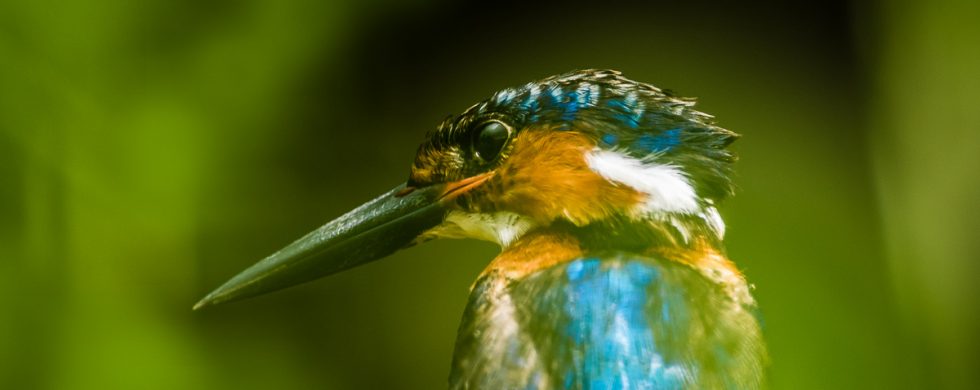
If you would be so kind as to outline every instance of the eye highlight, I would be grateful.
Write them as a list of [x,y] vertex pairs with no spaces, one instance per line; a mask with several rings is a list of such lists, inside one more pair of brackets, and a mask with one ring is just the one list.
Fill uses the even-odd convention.
[[489,162],[497,158],[509,139],[512,133],[511,127],[499,121],[494,120],[483,123],[477,126],[473,134],[472,147],[475,155],[484,161]]

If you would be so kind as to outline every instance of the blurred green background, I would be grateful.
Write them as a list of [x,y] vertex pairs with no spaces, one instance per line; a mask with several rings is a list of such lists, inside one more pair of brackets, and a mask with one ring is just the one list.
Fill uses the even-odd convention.
[[306,232],[405,179],[417,144],[445,115],[459,111],[499,88],[578,68],[616,68],[633,78],[702,98],[699,106],[739,133],[738,195],[721,208],[729,224],[728,249],[756,286],[772,356],[771,385],[780,389],[980,388],[980,288],[975,280],[980,268],[980,107],[980,3],[973,1],[818,2],[794,6],[763,2],[727,4],[524,2],[368,1],[12,1],[0,2],[0,389],[352,388],[429,389],[445,387],[455,330],[471,282],[497,250],[490,244],[469,241],[433,242],[334,277],[265,297],[193,313],[192,303],[230,276]]

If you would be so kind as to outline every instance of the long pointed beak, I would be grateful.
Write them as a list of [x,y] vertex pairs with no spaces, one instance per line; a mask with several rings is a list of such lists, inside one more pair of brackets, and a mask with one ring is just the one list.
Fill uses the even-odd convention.
[[322,226],[235,276],[198,302],[194,309],[255,296],[310,281],[379,259],[407,246],[411,246],[419,235],[442,222],[446,214],[448,201],[473,183],[469,180],[455,185],[442,185],[414,188],[401,185],[373,200]]

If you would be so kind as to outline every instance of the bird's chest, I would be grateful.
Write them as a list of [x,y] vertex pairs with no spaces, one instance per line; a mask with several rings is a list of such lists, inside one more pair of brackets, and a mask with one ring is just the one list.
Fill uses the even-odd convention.
[[[611,254],[606,256],[584,258],[556,265],[514,281],[490,272],[474,286],[459,332],[450,381],[453,388],[681,388],[704,382],[700,377],[747,353],[762,363],[760,351],[748,351],[753,342],[762,345],[754,317],[698,273],[684,267],[641,256]],[[749,332],[728,330],[732,321]],[[748,344],[738,340],[745,337],[751,339]]]

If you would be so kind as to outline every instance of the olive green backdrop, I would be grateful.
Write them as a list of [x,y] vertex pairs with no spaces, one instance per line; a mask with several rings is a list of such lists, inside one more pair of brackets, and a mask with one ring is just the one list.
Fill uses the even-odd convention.
[[616,68],[633,78],[701,98],[700,107],[745,136],[737,143],[739,195],[721,207],[729,224],[728,249],[757,288],[772,356],[771,384],[778,389],[965,388],[980,387],[977,286],[980,220],[980,75],[978,3],[964,1],[848,3],[830,2],[794,7],[769,3],[735,4],[500,3],[309,1],[13,1],[0,2],[0,388],[79,389],[349,388],[430,389],[445,387],[456,327],[471,282],[497,250],[491,244],[467,241],[430,243],[334,277],[272,295],[200,312],[189,311],[197,299],[238,271],[326,221],[404,180],[418,142],[441,120],[501,88],[577,68]]

